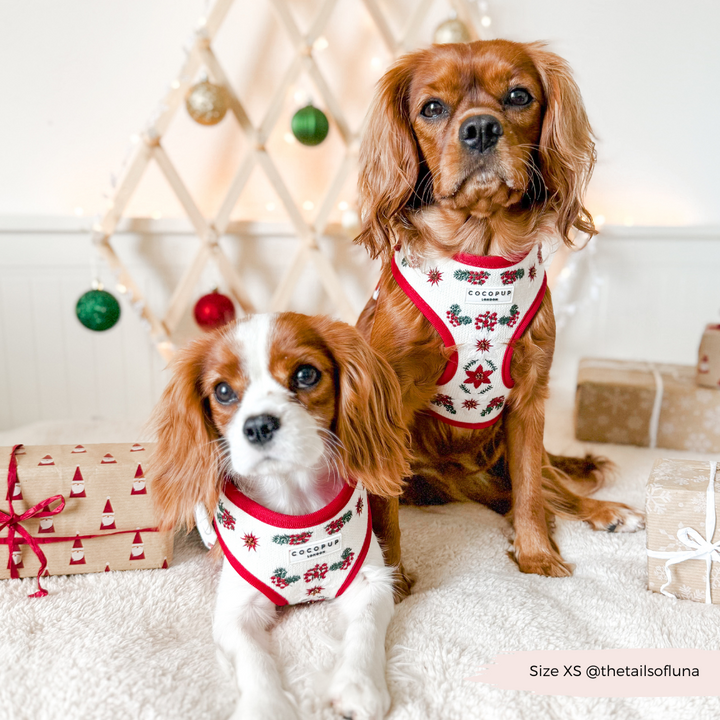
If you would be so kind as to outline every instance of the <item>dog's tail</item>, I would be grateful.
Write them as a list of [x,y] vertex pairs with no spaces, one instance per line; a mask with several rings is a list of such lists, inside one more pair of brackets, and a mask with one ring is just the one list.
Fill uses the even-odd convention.
[[584,458],[557,456],[544,452],[542,473],[543,491],[547,508],[553,515],[574,519],[586,519],[586,515],[592,515],[597,501],[589,500],[587,496],[599,489],[608,481],[615,469],[614,464],[607,458],[587,454]]

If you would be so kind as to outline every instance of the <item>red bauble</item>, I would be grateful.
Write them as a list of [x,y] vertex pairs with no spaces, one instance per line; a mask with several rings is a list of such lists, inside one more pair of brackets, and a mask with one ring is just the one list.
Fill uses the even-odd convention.
[[235,320],[236,315],[234,306],[232,300],[228,297],[218,292],[213,292],[201,297],[197,302],[194,309],[194,318],[201,329],[208,331],[222,326]]

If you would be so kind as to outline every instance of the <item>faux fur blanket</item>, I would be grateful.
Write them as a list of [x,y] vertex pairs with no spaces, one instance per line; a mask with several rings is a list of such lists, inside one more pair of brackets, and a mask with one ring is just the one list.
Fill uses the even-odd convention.
[[[556,718],[645,718],[674,720],[720,718],[718,698],[588,698],[540,696],[527,692],[504,690],[466,680],[499,653],[524,650],[678,647],[715,649],[720,647],[720,607],[673,600],[646,590],[645,536],[598,533],[579,523],[559,522],[555,536],[565,558],[577,566],[572,578],[552,579],[521,574],[509,557],[508,522],[490,510],[472,503],[420,509],[401,510],[404,562],[417,579],[412,595],[397,606],[387,639],[392,720]],[[196,534],[176,539],[175,558],[169,570],[118,572],[46,578],[47,598],[28,599],[34,580],[0,581],[0,718],[72,720],[226,718],[238,695],[233,683],[217,663],[211,636],[211,619],[217,574]],[[287,667],[286,682],[306,718],[327,718],[320,702],[324,669],[332,666],[335,645],[327,607],[322,604],[283,611],[273,634],[274,649]],[[136,427],[107,423],[38,425],[0,433],[0,445],[22,443],[128,442],[141,440]],[[645,484],[655,457],[683,457],[681,452],[606,445],[589,448],[610,457],[620,467],[617,482],[599,495],[643,506]],[[581,454],[588,449],[572,439],[572,389],[555,388],[549,408],[546,446],[554,453]]]

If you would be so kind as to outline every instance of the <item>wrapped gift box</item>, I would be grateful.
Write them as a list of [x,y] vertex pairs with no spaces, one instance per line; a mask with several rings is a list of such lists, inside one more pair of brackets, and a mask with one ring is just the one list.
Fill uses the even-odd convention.
[[152,499],[152,487],[143,470],[152,451],[152,445],[128,444],[64,445],[30,447],[20,446],[15,450],[17,482],[11,480],[10,464],[12,447],[0,448],[0,483],[7,486],[0,502],[0,554],[7,553],[7,560],[0,561],[0,578],[33,576],[38,574],[42,564],[32,544],[41,549],[47,559],[47,572],[51,575],[167,567],[172,558],[173,540],[171,532],[157,532]]
[[717,462],[658,459],[653,467],[646,490],[646,516],[649,589],[673,597],[709,603],[720,603],[720,530],[718,520],[720,513],[720,489],[718,485]]
[[692,366],[631,362],[601,359],[582,359],[579,366],[575,413],[576,435],[578,440],[668,448],[700,452],[720,452],[720,391],[699,387],[696,383],[696,368]]
[[710,324],[706,326],[701,341],[698,354],[697,377],[697,383],[702,386],[709,387],[720,391],[720,325],[716,324]]

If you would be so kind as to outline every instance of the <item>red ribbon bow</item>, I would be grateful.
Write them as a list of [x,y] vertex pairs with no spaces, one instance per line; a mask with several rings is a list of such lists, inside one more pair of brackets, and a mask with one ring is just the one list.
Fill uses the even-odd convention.
[[[61,495],[53,496],[42,501],[20,515],[14,512],[12,500],[16,483],[18,483],[16,451],[23,446],[19,444],[13,447],[8,470],[8,489],[7,498],[9,505],[9,514],[0,509],[0,532],[8,527],[7,543],[9,550],[9,556],[8,565],[12,578],[18,578],[19,574],[12,559],[13,553],[18,547],[14,534],[18,533],[30,547],[40,561],[41,565],[37,575],[38,591],[29,595],[29,597],[44,597],[49,593],[40,585],[40,578],[47,565],[46,557],[37,541],[25,529],[21,523],[33,517],[43,518],[56,515],[63,511],[65,504],[65,498]],[[53,509],[49,509],[50,504],[58,500],[60,504]]]

